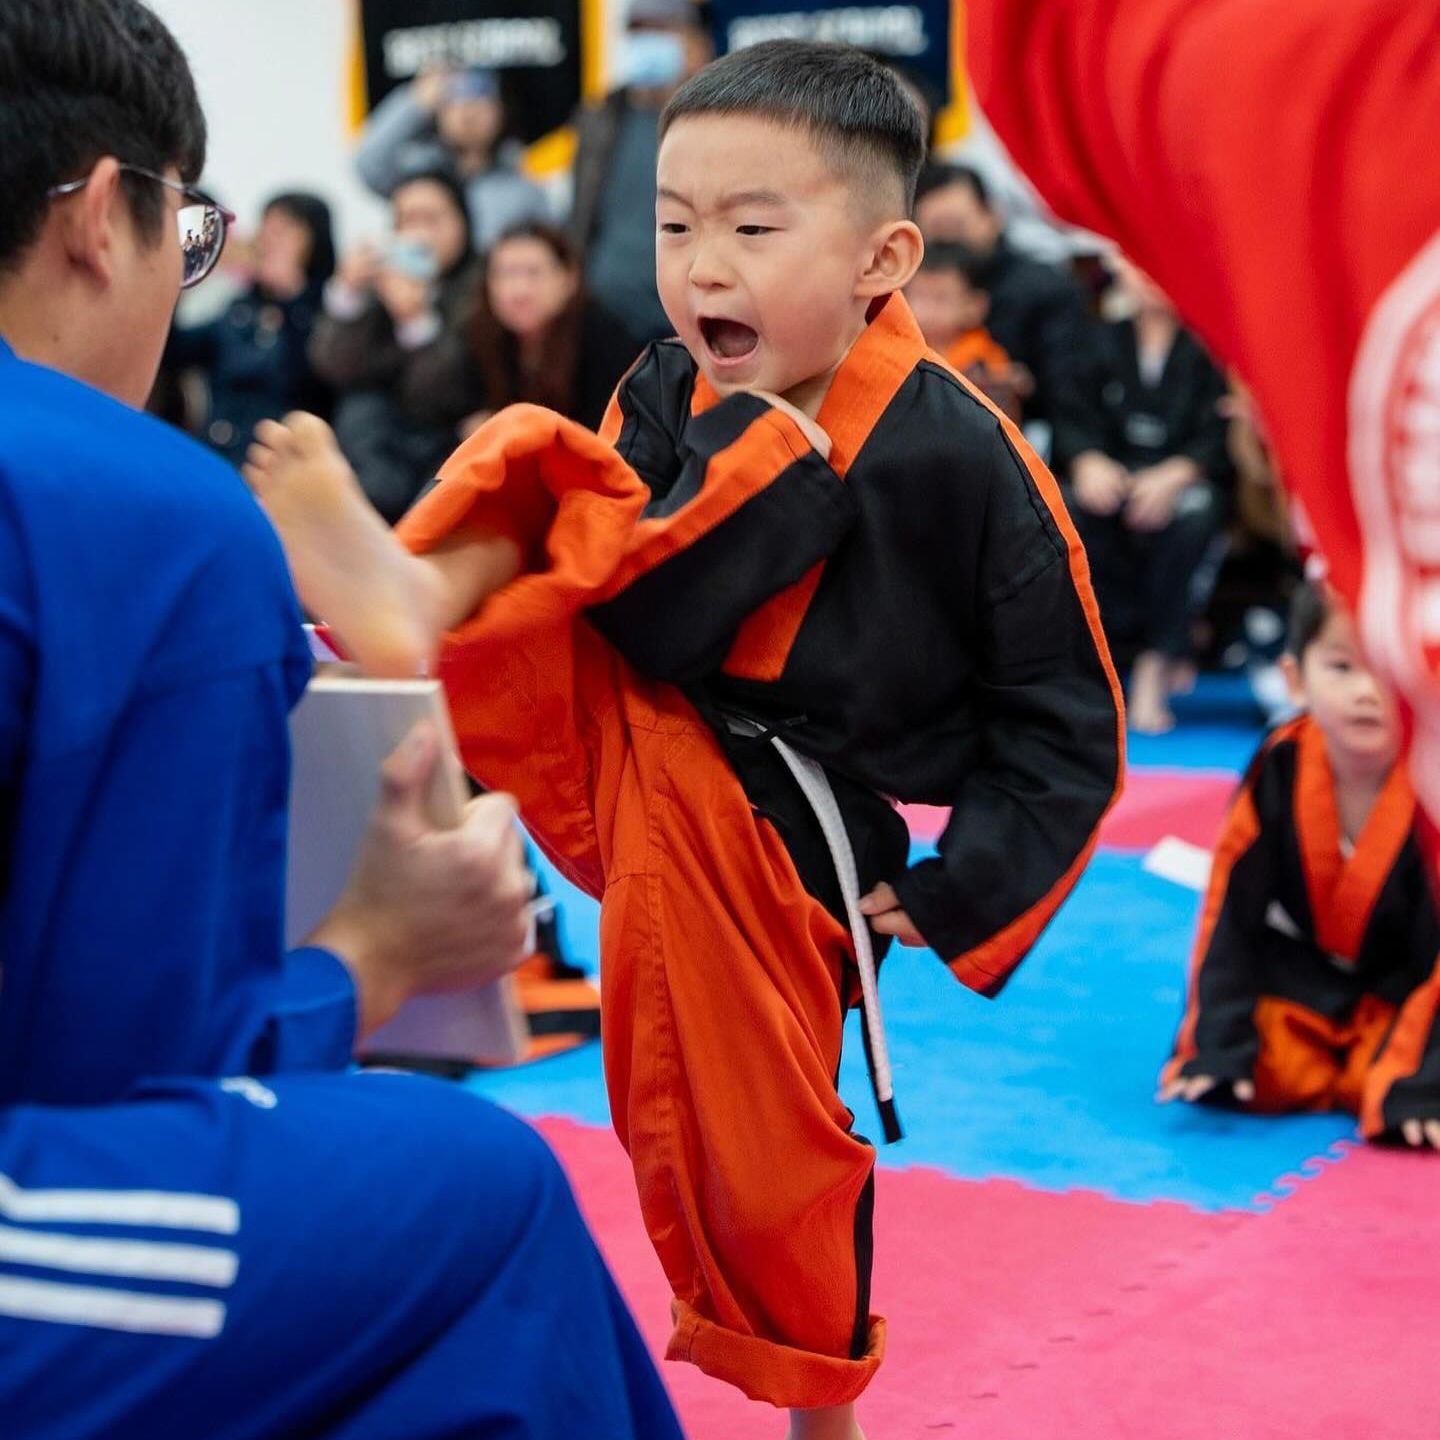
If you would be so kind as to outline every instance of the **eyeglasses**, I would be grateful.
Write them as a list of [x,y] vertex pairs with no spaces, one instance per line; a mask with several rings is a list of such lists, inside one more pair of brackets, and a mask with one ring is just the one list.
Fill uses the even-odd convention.
[[[200,190],[180,183],[146,168],[122,162],[119,166],[121,171],[147,178],[180,195],[187,202],[175,212],[183,259],[181,289],[189,289],[200,283],[215,268],[223,251],[229,227],[235,222],[236,216]],[[52,198],[79,193],[89,182],[89,176],[51,188],[47,193]]]

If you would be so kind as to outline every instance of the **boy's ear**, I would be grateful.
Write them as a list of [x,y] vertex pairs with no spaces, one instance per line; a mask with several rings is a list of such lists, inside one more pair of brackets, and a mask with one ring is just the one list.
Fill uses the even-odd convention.
[[1296,706],[1303,707],[1308,703],[1304,687],[1300,666],[1293,655],[1287,653],[1281,656],[1279,663],[1291,700]]
[[924,253],[924,243],[919,229],[912,221],[889,221],[876,230],[871,239],[869,262],[856,288],[856,298],[872,299],[903,289],[916,273]]

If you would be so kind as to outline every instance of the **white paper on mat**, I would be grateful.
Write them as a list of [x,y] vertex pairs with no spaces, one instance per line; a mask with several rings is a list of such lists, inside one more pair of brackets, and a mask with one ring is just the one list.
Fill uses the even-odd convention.
[[1144,858],[1142,868],[1147,872],[1197,892],[1203,892],[1208,885],[1212,861],[1212,852],[1173,835],[1162,838]]

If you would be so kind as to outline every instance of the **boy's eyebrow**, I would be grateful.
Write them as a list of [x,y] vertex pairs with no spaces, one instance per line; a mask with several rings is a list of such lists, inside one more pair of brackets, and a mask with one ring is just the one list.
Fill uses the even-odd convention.
[[[722,197],[717,207],[722,212],[748,206],[782,207],[787,203],[785,197],[778,192],[767,189],[754,189],[734,192]],[[660,185],[657,189],[657,198],[676,202],[693,208],[693,203],[685,196],[674,190]]]
[[735,192],[724,197],[720,205],[721,210],[730,210],[747,206],[759,206],[780,207],[786,203],[785,198],[778,192],[764,188]]

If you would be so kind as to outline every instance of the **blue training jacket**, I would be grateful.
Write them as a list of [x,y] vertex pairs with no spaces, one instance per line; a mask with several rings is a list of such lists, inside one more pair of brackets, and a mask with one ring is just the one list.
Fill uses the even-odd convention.
[[312,949],[285,954],[282,941],[289,755],[286,719],[311,670],[298,609],[278,539],[234,471],[189,439],[65,376],[18,359],[0,339],[0,1046],[0,1103],[90,1104],[116,1099],[145,1077],[250,1074],[341,1067],[349,1060],[356,1020],[354,985],[335,956]]

